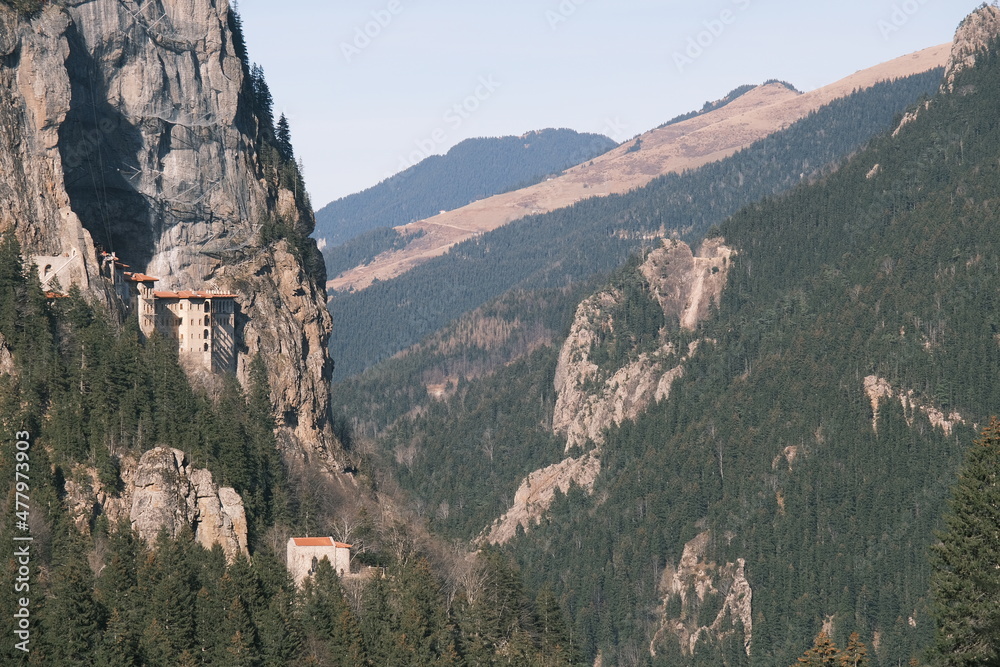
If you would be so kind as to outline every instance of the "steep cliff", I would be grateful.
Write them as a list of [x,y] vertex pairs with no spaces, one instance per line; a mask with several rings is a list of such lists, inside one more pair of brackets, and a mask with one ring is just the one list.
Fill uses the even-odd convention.
[[116,254],[133,269],[158,277],[160,289],[218,289],[238,293],[237,333],[241,344],[238,373],[243,380],[253,355],[264,354],[284,452],[332,461],[338,450],[328,422],[328,382],[332,367],[326,347],[332,323],[325,307],[322,269],[307,271],[316,244],[304,240],[314,221],[302,189],[291,190],[274,150],[264,141],[271,128],[254,104],[254,84],[243,56],[227,0],[71,0],[44,8],[34,18],[19,20],[13,11],[0,5],[0,194],[6,204],[0,212],[0,230],[14,229],[27,254],[79,258],[58,277],[62,288],[73,282],[96,297],[111,300],[95,265],[95,243]]
[[[654,401],[668,398],[671,384],[683,374],[683,361],[698,348],[692,343],[683,355],[674,344],[665,338],[656,349],[619,368],[603,367],[593,361],[592,355],[602,330],[614,333],[616,326],[611,312],[622,302],[623,294],[616,289],[594,295],[580,306],[569,336],[561,351],[555,379],[555,388],[558,394],[553,421],[553,431],[567,436],[567,451],[589,441],[600,444],[603,430],[626,419],[633,419]],[[697,257],[683,242],[668,240],[650,254],[638,269],[650,293],[661,307],[668,326],[693,331],[717,301],[726,280],[732,252],[720,238],[704,241]]]
[[[655,402],[669,399],[672,384],[685,375],[685,365],[704,341],[692,341],[681,351],[669,332],[694,331],[717,303],[727,279],[733,252],[720,237],[705,240],[696,255],[686,243],[665,239],[636,269],[633,278],[641,283],[639,300],[652,299],[662,312],[664,326],[655,335],[656,342],[648,351],[636,352],[634,343],[624,331],[626,323],[615,319],[627,317],[629,297],[622,288],[612,287],[587,298],[578,307],[571,330],[560,351],[554,382],[557,394],[551,430],[566,438],[565,452],[580,448],[588,453],[531,473],[520,485],[510,509],[483,533],[484,541],[503,544],[514,537],[518,526],[528,529],[551,507],[557,489],[565,493],[571,483],[591,492],[601,468],[600,456],[606,429],[639,416]],[[597,357],[608,347],[627,348],[626,361],[619,366]]]
[[104,514],[112,524],[126,519],[141,537],[152,545],[162,529],[175,538],[182,530],[190,529],[196,541],[207,549],[218,543],[229,560],[248,552],[248,529],[245,508],[241,497],[232,487],[218,487],[210,471],[193,467],[184,452],[172,448],[159,447],[146,451],[138,461],[130,458],[123,460],[121,475],[123,483],[121,494],[110,496],[98,481],[98,472],[92,468],[77,466],[71,478],[66,480],[67,505],[78,528],[86,532],[92,519],[98,514]]
[[964,19],[956,32],[942,85],[942,91],[954,92],[955,79],[960,72],[971,67],[975,64],[977,55],[985,50],[1000,32],[1000,7],[985,5]]
[[680,561],[676,567],[666,566],[657,589],[663,601],[656,613],[660,626],[650,643],[650,654],[655,657],[662,652],[669,641],[679,642],[681,655],[688,656],[693,655],[700,640],[708,637],[721,642],[733,637],[741,644],[747,656],[751,654],[753,631],[752,600],[753,592],[745,574],[745,561],[739,558],[736,563],[718,564],[707,559],[712,537],[711,532],[703,532],[685,545]]

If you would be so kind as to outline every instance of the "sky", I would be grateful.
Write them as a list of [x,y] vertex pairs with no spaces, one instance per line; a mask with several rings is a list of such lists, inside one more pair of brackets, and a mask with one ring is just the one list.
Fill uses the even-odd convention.
[[550,127],[605,134],[620,142],[721,97],[737,86],[779,78],[806,92],[878,63],[951,40],[960,20],[982,3],[976,0],[604,0],[239,0],[250,57],[263,68],[275,102],[275,115],[286,113],[314,207],[369,187],[433,154],[440,154],[469,137],[517,135]]

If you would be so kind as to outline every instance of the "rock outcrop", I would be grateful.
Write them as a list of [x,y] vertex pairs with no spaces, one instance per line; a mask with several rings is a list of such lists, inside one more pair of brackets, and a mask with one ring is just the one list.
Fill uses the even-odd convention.
[[[751,654],[753,630],[752,603],[752,590],[745,576],[745,560],[738,558],[736,563],[720,565],[708,560],[708,553],[712,538],[710,531],[700,534],[685,545],[680,562],[676,568],[669,566],[663,571],[658,590],[663,600],[657,612],[660,626],[650,643],[650,654],[655,657],[666,641],[679,641],[682,655],[689,656],[695,652],[698,642],[705,636],[711,636],[719,642],[738,633],[747,657]],[[703,625],[698,620],[712,618],[711,624]]]
[[0,200],[0,230],[14,229],[27,255],[78,255],[83,258],[71,276],[59,275],[63,288],[73,282],[100,299],[111,300],[95,261],[95,242],[115,253],[135,270],[158,277],[160,289],[218,289],[238,294],[237,333],[241,340],[238,374],[245,381],[250,359],[259,352],[267,359],[281,445],[287,454],[332,463],[339,450],[328,421],[329,379],[333,367],[326,348],[331,327],[321,275],[306,275],[303,256],[315,249],[277,238],[286,230],[301,240],[311,231],[314,220],[304,197],[282,186],[274,168],[275,152],[263,143],[246,66],[238,54],[228,0],[163,0],[157,3],[128,0],[71,0],[46,6],[30,20],[20,19],[5,5],[0,5]]
[[913,390],[895,390],[888,381],[875,375],[864,377],[863,385],[865,392],[871,402],[872,412],[872,427],[874,432],[878,433],[878,424],[880,413],[880,408],[884,401],[898,401],[902,408],[904,417],[908,425],[913,426],[915,415],[919,413],[925,416],[933,427],[941,429],[946,436],[950,436],[955,426],[967,424],[960,413],[953,410],[946,412],[941,408],[919,402]]
[[[592,296],[579,306],[569,336],[560,353],[555,379],[557,397],[552,430],[567,437],[566,450],[584,446],[589,441],[599,445],[603,440],[602,432],[610,426],[639,416],[652,402],[667,399],[672,383],[683,375],[683,362],[698,349],[694,344],[683,354],[666,340],[655,352],[640,355],[635,361],[612,371],[600,368],[591,360],[591,352],[601,330],[613,331],[615,326],[610,313],[623,297],[618,291],[612,290]],[[668,323],[693,331],[717,303],[727,279],[732,252],[721,239],[709,239],[704,242],[697,257],[685,243],[668,239],[649,255],[639,269],[650,291],[662,308]]]
[[5,375],[9,376],[17,374],[16,365],[11,352],[4,337],[0,334],[0,375]]
[[124,485],[120,493],[113,496],[101,487],[96,469],[81,465],[76,466],[65,483],[66,503],[71,517],[82,532],[88,533],[92,520],[102,513],[112,525],[126,519],[141,537],[151,545],[162,529],[174,538],[188,528],[197,542],[209,550],[217,542],[231,561],[239,553],[248,554],[247,520],[242,498],[233,488],[217,486],[210,471],[193,467],[183,451],[166,447],[158,447],[146,452],[138,461],[128,456],[122,458],[120,476]]
[[728,276],[729,261],[735,253],[725,245],[724,239],[717,237],[707,239],[703,242],[696,256],[688,245],[676,240],[665,240],[661,247],[651,253],[640,269],[669,321],[677,320],[682,328],[692,331],[708,316],[711,307],[717,303]]
[[484,541],[493,544],[503,544],[511,540],[516,534],[518,525],[526,530],[539,521],[552,504],[557,490],[565,494],[573,484],[588,492],[592,490],[601,468],[600,459],[589,454],[582,457],[566,459],[559,463],[531,473],[522,483],[516,493],[512,507],[492,525]]
[[614,311],[625,296],[617,288],[603,291],[583,301],[578,308],[569,335],[561,348],[554,379],[557,394],[552,426],[554,432],[566,438],[566,453],[578,447],[587,453],[531,473],[520,485],[511,508],[485,531],[481,539],[491,543],[505,543],[514,537],[518,526],[528,529],[540,520],[550,507],[557,489],[565,492],[572,483],[590,493],[601,469],[600,455],[606,429],[637,417],[653,403],[668,399],[673,383],[684,376],[684,365],[704,341],[693,341],[682,352],[668,339],[667,330],[679,327],[693,331],[717,303],[727,279],[732,253],[721,238],[705,240],[697,257],[686,244],[668,239],[649,254],[638,270],[650,294],[663,309],[667,326],[660,334],[659,347],[651,352],[644,352],[620,368],[603,368],[593,360],[593,351],[603,332],[615,332]]
[[955,79],[960,72],[971,67],[975,64],[977,55],[984,50],[1000,33],[1000,7],[986,5],[972,13],[963,20],[956,33],[953,43],[950,57],[946,69],[942,86],[942,91],[955,92]]
[[247,554],[247,523],[242,499],[233,488],[216,486],[208,470],[193,468],[182,451],[160,446],[145,453],[140,460],[132,482],[130,517],[133,528],[149,543],[154,542],[159,532],[164,529],[171,537],[175,537],[185,528],[191,528],[196,540],[208,549],[218,542],[230,560],[240,553]]

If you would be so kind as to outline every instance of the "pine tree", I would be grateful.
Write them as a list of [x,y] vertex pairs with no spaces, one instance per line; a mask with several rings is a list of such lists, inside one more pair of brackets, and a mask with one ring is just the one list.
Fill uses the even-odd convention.
[[429,564],[424,558],[401,566],[398,577],[399,637],[397,657],[400,665],[427,666],[440,666],[456,664],[459,660],[455,644],[454,629],[447,614],[445,604],[440,592],[440,585],[433,575]]
[[814,639],[813,647],[806,651],[802,657],[798,658],[796,667],[840,667],[840,653],[833,641],[823,630]]
[[349,667],[365,663],[362,637],[355,618],[343,595],[338,576],[326,557],[318,565],[313,578],[306,581],[302,594],[302,608],[303,624],[313,643],[312,659],[335,667]]
[[261,657],[264,665],[268,667],[276,667],[290,664],[298,658],[302,649],[302,633],[301,624],[294,614],[294,598],[287,592],[282,590],[271,597],[267,607],[258,614],[256,624],[261,647]]
[[144,545],[124,520],[108,538],[108,554],[105,559],[105,564],[98,578],[94,596],[103,607],[108,618],[97,654],[98,664],[113,665],[132,665],[138,663],[140,629],[138,621],[141,603],[137,578],[139,555],[145,553]]
[[870,663],[867,654],[868,652],[867,647],[860,639],[859,634],[855,632],[850,635],[847,646],[839,658],[841,667],[867,667]]
[[380,577],[369,581],[363,590],[359,625],[366,652],[371,662],[376,665],[384,665],[395,664],[394,655],[396,644],[397,628],[390,603],[390,592],[386,580]]
[[163,529],[158,537],[153,551],[139,570],[140,589],[144,599],[144,631],[140,643],[145,660],[166,660],[168,665],[171,660],[176,664],[194,645],[196,605],[195,579],[191,573],[187,546],[192,540],[189,530],[172,540]]
[[286,116],[283,112],[280,116],[276,126],[275,135],[278,149],[282,157],[286,162],[294,159],[294,153],[291,138],[289,123]]
[[574,644],[562,611],[554,594],[547,586],[539,593],[536,603],[538,621],[541,643],[541,652],[546,665],[576,664],[582,661]]
[[266,81],[263,69],[259,64],[254,64],[251,68],[251,83],[256,113],[259,120],[261,129],[267,139],[273,132],[273,98]]
[[949,666],[1000,666],[1000,537],[1000,420],[994,417],[975,442],[960,473],[949,504],[946,527],[932,553],[934,570],[931,582],[937,628],[937,639],[933,657],[939,664]]
[[46,645],[46,656],[56,664],[78,664],[87,660],[99,638],[99,629],[103,622],[101,610],[92,595],[93,575],[84,555],[86,547],[83,539],[74,531],[57,539],[57,553],[50,581],[47,588],[45,604],[40,614],[43,641]]

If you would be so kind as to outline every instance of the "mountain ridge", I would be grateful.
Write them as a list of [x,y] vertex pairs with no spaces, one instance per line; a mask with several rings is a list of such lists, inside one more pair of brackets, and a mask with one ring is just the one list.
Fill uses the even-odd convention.
[[[355,293],[335,293],[328,306],[341,325],[334,333],[330,346],[338,361],[335,381],[354,374],[416,342],[469,309],[473,309],[510,288],[562,287],[598,273],[614,271],[628,256],[663,235],[674,235],[691,242],[740,208],[760,198],[778,195],[805,181],[817,179],[880,132],[895,126],[906,108],[939,89],[942,68],[890,82],[884,82],[832,102],[807,117],[729,157],[694,170],[657,177],[647,185],[627,193],[587,199],[562,209],[521,219],[458,244],[448,252],[396,278]],[[363,338],[351,336],[358,325],[367,331]]]
[[468,138],[441,155],[430,155],[411,167],[382,181],[374,186],[331,202],[316,212],[317,225],[314,236],[327,242],[327,246],[337,246],[364,232],[383,227],[394,227],[447,210],[451,210],[487,196],[523,187],[610,150],[617,143],[602,135],[550,128],[528,132],[518,136]]
[[479,201],[457,210],[444,213],[398,228],[399,233],[424,232],[403,249],[386,252],[365,266],[329,278],[326,288],[338,292],[364,290],[376,280],[384,281],[400,275],[430,259],[442,255],[459,242],[529,215],[555,210],[591,197],[622,193],[648,183],[658,176],[694,168],[726,157],[802,117],[826,103],[878,82],[944,66],[951,48],[948,44],[928,48],[866,69],[810,92],[798,94],[779,82],[760,86],[718,109],[675,124],[653,130],[591,161],[568,170],[560,177],[531,187]]

